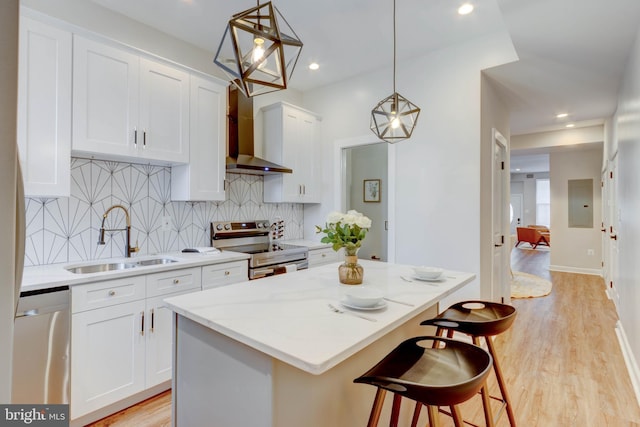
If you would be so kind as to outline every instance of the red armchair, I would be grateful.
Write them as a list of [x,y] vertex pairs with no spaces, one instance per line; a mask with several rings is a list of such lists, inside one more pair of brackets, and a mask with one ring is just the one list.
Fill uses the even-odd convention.
[[540,229],[532,227],[517,227],[517,242],[515,246],[518,247],[520,243],[525,242],[530,244],[535,250],[538,245],[550,246],[550,242],[549,233],[545,232],[541,232]]

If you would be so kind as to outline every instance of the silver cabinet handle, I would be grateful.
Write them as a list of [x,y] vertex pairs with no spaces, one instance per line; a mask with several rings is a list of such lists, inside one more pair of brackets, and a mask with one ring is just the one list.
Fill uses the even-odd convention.
[[137,147],[137,127],[134,127],[134,145],[136,149]]
[[143,129],[143,149],[146,148],[146,136],[147,134],[146,129]]
[[153,308],[151,310],[151,325],[150,332],[152,333],[154,332],[154,328],[155,312]]
[[144,319],[145,313],[143,310],[141,313],[141,328],[140,333],[143,337],[144,335]]

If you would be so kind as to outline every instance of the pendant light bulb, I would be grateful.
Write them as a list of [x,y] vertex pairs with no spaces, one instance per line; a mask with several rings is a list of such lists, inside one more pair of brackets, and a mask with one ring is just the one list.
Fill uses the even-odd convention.
[[396,115],[391,121],[391,126],[393,129],[397,129],[400,125],[400,120]]
[[254,40],[254,45],[252,53],[252,63],[259,63],[259,69],[265,66],[267,61],[264,58],[265,51],[264,46],[264,39],[257,37]]

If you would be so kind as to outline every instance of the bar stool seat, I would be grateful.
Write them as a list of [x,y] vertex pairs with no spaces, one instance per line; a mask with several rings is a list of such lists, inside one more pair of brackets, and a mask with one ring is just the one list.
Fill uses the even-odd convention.
[[[454,332],[460,332],[471,336],[474,344],[480,346],[481,342],[480,338],[483,338],[493,359],[493,368],[501,394],[498,399],[506,410],[511,427],[516,427],[514,414],[493,342],[491,337],[506,331],[513,323],[517,313],[515,308],[509,305],[479,300],[474,300],[456,303],[434,318],[421,322],[421,325],[432,325],[437,327],[436,335],[441,336],[445,330],[449,338],[453,337]],[[482,387],[486,426],[493,426],[502,414],[502,410],[498,413],[496,421],[492,417],[490,407],[490,396],[486,387]]]
[[[368,423],[369,427],[377,426],[387,390],[393,392],[394,396],[390,425],[397,425],[400,410],[401,398],[405,397],[425,405],[429,410],[429,421],[431,426],[438,426],[438,406],[449,406],[456,426],[462,426],[462,419],[456,405],[466,401],[478,393],[484,384],[492,365],[492,357],[487,351],[474,345],[442,337],[424,336],[408,339],[399,345],[381,361],[363,375],[355,379],[354,383],[364,383],[378,387]],[[417,423],[419,412],[414,415],[413,426]]]

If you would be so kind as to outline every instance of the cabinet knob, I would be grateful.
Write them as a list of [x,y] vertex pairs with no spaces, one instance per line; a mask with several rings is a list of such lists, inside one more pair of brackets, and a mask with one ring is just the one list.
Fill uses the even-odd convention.
[[230,271],[226,271],[224,272],[225,276],[229,276],[231,274]]
[[323,258],[327,256],[324,252],[323,254],[322,252],[321,257],[323,257]]
[[178,279],[174,279],[173,282],[173,284],[179,284],[180,282],[180,280]]
[[108,293],[109,296],[115,296],[116,292],[114,290],[110,290]]

